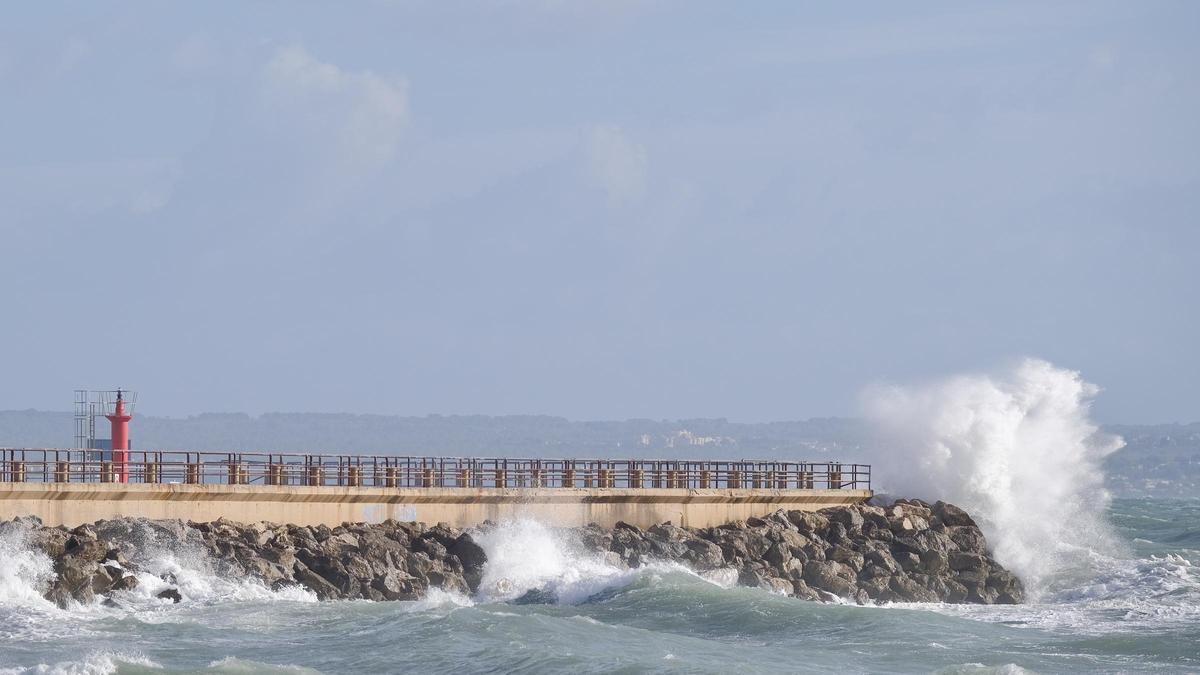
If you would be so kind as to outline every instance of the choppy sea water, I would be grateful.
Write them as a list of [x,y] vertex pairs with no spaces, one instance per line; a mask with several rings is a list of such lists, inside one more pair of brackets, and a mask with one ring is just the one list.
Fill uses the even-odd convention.
[[[632,572],[617,570],[578,552],[537,523],[512,523],[484,540],[491,558],[479,596],[471,598],[437,594],[419,602],[318,602],[301,590],[270,592],[251,580],[222,578],[203,560],[180,559],[170,550],[149,552],[141,589],[116,596],[117,608],[98,605],[61,610],[40,599],[36,587],[49,571],[48,563],[11,536],[0,542],[0,672],[96,673],[185,672],[678,672],[925,672],[1200,671],[1200,501],[1118,500],[1107,513],[1121,543],[1115,551],[1083,551],[1044,588],[1039,602],[1013,607],[918,605],[866,607],[812,603],[730,585],[722,574],[706,578],[666,565]],[[178,605],[154,599],[161,573],[176,577],[186,600]],[[512,600],[535,587],[550,587],[560,599],[554,604],[517,604]]]

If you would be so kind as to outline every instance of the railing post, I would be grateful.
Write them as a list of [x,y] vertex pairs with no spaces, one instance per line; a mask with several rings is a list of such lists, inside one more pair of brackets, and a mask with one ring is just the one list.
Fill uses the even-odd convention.
[[599,469],[599,474],[598,478],[599,482],[599,487],[604,488],[612,487],[609,485],[610,477],[610,470],[606,469]]
[[56,482],[62,483],[69,482],[69,466],[68,462],[62,461],[57,461],[55,465],[55,470],[54,474]]
[[348,483],[350,487],[361,487],[361,469],[357,466],[350,466],[348,469]]
[[699,480],[700,482],[699,487],[703,489],[709,489],[711,482],[711,474],[709,470],[701,470]]
[[562,483],[562,487],[573,488],[575,487],[576,472],[574,468],[568,468],[563,470]]
[[320,465],[310,465],[307,469],[307,486],[322,486],[324,483],[323,467]]
[[[198,463],[187,463],[185,470],[185,484],[199,484],[201,481],[201,464],[197,462]],[[108,470],[111,478],[111,465],[109,462]],[[102,475],[105,469],[102,465]]]
[[727,470],[727,486],[732,489],[737,489],[741,488],[741,472],[737,470]]
[[828,476],[828,485],[829,489],[842,489],[842,479],[841,464],[827,464]]
[[390,466],[385,468],[385,486],[389,488],[396,488],[398,485],[398,468]]
[[143,483],[154,484],[159,482],[158,477],[158,471],[157,473],[158,466],[156,462],[145,462],[143,465]]
[[640,469],[629,469],[629,488],[640,489],[643,487],[643,471]]
[[501,468],[494,469],[495,477],[495,487],[500,488],[507,487],[507,473],[505,469]]
[[471,472],[469,468],[461,467],[457,471],[456,482],[457,487],[470,487],[471,479]]
[[23,461],[17,460],[10,461],[10,475],[12,482],[25,482],[26,476],[25,465]]
[[427,488],[433,487],[433,470],[430,468],[426,468],[422,470],[422,487]]
[[530,487],[538,488],[542,486],[542,472],[540,468],[534,468],[530,470],[531,478]]

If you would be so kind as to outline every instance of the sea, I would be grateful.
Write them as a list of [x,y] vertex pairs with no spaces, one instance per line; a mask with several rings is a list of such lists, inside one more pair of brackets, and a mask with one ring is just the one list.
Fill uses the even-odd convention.
[[[513,521],[482,539],[490,559],[480,591],[474,598],[437,592],[415,602],[319,601],[301,589],[269,590],[254,580],[223,577],[210,562],[167,550],[148,552],[140,587],[104,603],[60,609],[41,598],[39,587],[52,572],[48,560],[26,546],[19,531],[8,531],[0,545],[0,673],[369,673],[643,672],[686,673],[870,672],[875,673],[1200,672],[1200,500],[1113,499],[1104,516],[1115,534],[1116,549],[1082,551],[1048,577],[1033,602],[1015,606],[896,604],[881,607],[809,602],[733,585],[730,575],[700,575],[672,564],[622,571],[580,551],[566,535],[534,522]],[[173,576],[185,599],[177,604],[152,597]],[[553,602],[520,605],[517,600],[536,587]]]

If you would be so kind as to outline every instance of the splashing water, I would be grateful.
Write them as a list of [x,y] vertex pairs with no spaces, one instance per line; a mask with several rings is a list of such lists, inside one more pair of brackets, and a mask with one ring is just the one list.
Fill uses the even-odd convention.
[[1112,552],[1118,547],[1102,515],[1110,499],[1104,488],[1101,460],[1124,445],[1120,438],[1102,433],[1089,418],[1090,402],[1100,389],[1082,379],[1080,374],[1037,359],[1026,359],[1002,373],[958,376],[918,386],[872,386],[863,395],[865,411],[883,437],[887,453],[875,460],[886,491],[933,500],[940,499],[959,505],[977,517],[999,561],[1020,575],[1034,594],[1079,581],[1072,571],[1082,571],[1094,551]]
[[52,606],[40,593],[54,578],[53,563],[49,557],[29,546],[29,528],[23,523],[14,521],[0,525],[0,604],[44,608]]
[[580,602],[608,587],[626,585],[639,573],[634,570],[626,570],[605,562],[602,556],[588,552],[542,523],[532,520],[519,520],[501,524],[477,535],[476,539],[488,557],[478,595],[482,602],[505,602],[519,598],[529,591],[543,591],[559,601],[568,604]]

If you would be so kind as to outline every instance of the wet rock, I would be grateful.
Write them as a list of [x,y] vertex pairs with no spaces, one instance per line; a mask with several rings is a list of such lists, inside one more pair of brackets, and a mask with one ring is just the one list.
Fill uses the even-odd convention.
[[170,600],[174,603],[178,603],[182,601],[182,597],[178,590],[174,588],[169,588],[158,593],[155,597],[159,599]]
[[[1022,582],[995,561],[971,515],[948,503],[898,500],[818,511],[780,511],[711,528],[680,527],[667,522],[644,529],[624,522],[610,529],[594,525],[559,532],[607,565],[634,568],[656,561],[681,563],[700,572],[728,570],[740,583],[809,600],[847,599],[856,602],[950,602],[1013,603],[1025,600]],[[441,523],[344,523],[336,527],[243,523],[222,519],[208,523],[120,518],[72,528],[47,528],[33,518],[0,524],[0,528],[23,528],[30,544],[52,558],[55,574],[44,595],[58,604],[85,603],[137,586],[138,561],[145,550],[185,550],[205,558],[217,574],[255,578],[270,588],[302,586],[322,599],[414,600],[435,588],[466,595],[479,591],[488,556],[474,537],[497,526],[490,522],[467,532]],[[175,599],[177,581],[170,577],[166,599]],[[521,601],[546,601],[535,592]]]
[[469,533],[462,533],[447,550],[449,554],[455,556],[460,562],[462,569],[462,575],[472,593],[477,591],[482,579],[483,569],[487,561],[487,557],[483,548],[476,543]]

